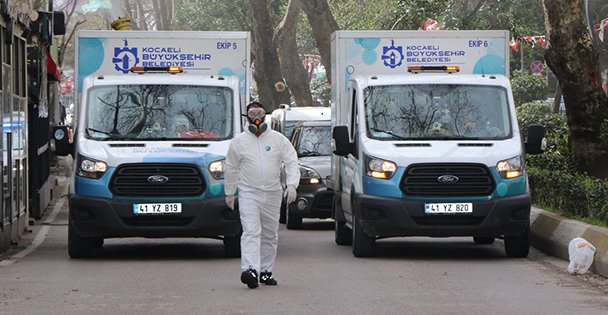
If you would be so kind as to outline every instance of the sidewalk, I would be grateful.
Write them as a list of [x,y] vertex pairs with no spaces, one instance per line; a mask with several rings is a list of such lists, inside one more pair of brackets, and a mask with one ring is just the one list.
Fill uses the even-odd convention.
[[531,218],[531,223],[530,244],[542,251],[550,255],[569,261],[568,246],[570,241],[577,237],[581,237],[585,239],[597,249],[590,271],[608,278],[608,228],[595,226],[575,220],[568,219],[561,216],[538,208],[532,207]]

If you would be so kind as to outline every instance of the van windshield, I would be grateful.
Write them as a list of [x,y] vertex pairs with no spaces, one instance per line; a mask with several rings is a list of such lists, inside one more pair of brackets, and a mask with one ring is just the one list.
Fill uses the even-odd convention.
[[222,140],[231,138],[232,134],[233,101],[231,89],[223,87],[195,86],[187,85],[118,85],[97,87],[89,90],[86,129],[87,137],[98,140]]
[[299,141],[297,152],[299,157],[314,156],[328,156],[332,154],[331,141],[331,130],[330,126],[312,126],[310,127],[303,127]]
[[413,85],[371,86],[364,91],[365,113],[368,138],[383,140],[488,140],[505,139],[511,136],[510,119],[507,92],[503,87],[474,85],[426,84]]

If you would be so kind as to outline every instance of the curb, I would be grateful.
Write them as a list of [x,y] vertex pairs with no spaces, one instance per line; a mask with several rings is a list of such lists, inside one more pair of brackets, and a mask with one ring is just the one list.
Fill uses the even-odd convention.
[[553,256],[569,261],[568,246],[570,241],[577,237],[581,237],[585,239],[597,249],[590,271],[608,278],[608,228],[599,227],[575,220],[568,219],[559,215],[538,208],[532,207],[531,212],[531,217],[530,244],[542,251]]

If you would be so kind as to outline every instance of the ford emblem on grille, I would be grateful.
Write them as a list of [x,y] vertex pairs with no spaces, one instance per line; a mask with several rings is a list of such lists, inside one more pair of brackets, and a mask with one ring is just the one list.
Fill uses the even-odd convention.
[[438,182],[446,184],[453,183],[455,183],[459,181],[459,179],[457,176],[453,175],[442,175],[437,178]]
[[148,182],[154,184],[163,184],[169,181],[169,178],[165,176],[161,175],[151,175],[153,176],[149,176],[147,179]]

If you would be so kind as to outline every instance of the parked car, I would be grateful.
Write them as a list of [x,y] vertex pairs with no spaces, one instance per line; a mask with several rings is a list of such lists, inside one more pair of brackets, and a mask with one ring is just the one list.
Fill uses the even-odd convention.
[[304,107],[293,107],[286,104],[281,104],[280,107],[272,112],[271,125],[272,129],[279,131],[289,139],[291,139],[293,128],[299,123],[305,121],[329,121],[331,117],[331,107],[312,107],[308,106]]
[[288,229],[298,229],[302,227],[302,218],[319,218],[323,219],[332,217],[332,213],[333,193],[328,190],[325,182],[327,177],[330,173],[332,148],[331,147],[331,130],[330,121],[309,121],[300,123],[294,128],[292,136],[292,144],[297,152],[300,168],[301,177],[297,193],[296,201],[288,206],[283,202],[281,210],[282,223],[286,223]]

